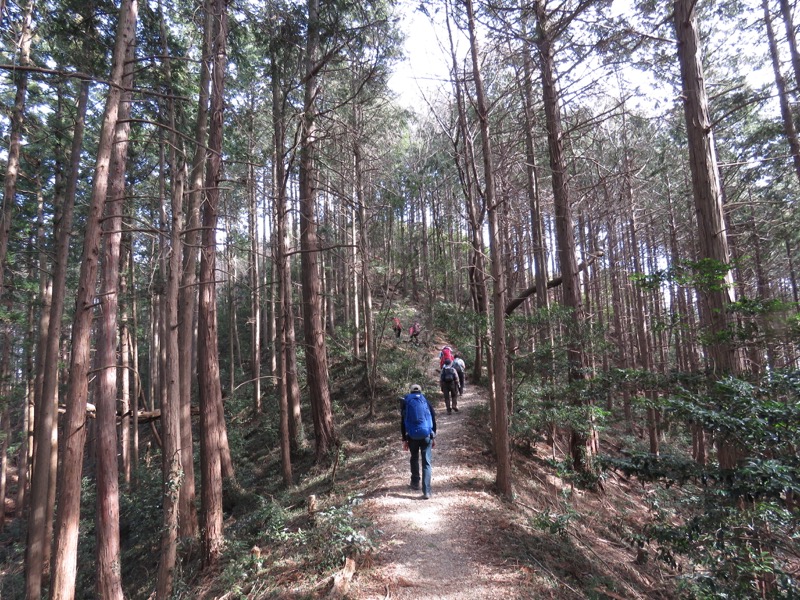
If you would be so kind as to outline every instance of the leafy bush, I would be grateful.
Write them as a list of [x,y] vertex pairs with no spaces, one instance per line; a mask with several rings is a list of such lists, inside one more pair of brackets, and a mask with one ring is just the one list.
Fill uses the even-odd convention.
[[[511,416],[510,432],[515,438],[535,442],[544,439],[551,428],[556,427],[577,431],[585,434],[589,432],[589,426],[601,427],[607,416],[605,409],[597,401],[598,395],[603,397],[605,393],[601,380],[586,380],[567,385],[521,385],[515,392],[514,412]],[[565,403],[565,398],[573,400]]]
[[800,430],[800,371],[768,373],[761,381],[751,382],[730,378],[717,382],[686,379],[674,380],[674,394],[665,401],[664,408],[687,425],[700,426],[736,449],[742,457],[735,469],[723,469],[716,463],[701,465],[684,456],[676,455],[655,456],[638,452],[624,457],[602,457],[602,464],[649,482],[692,487],[684,499],[679,522],[667,519],[668,512],[654,514],[658,517],[645,531],[643,538],[658,545],[657,557],[675,567],[680,566],[682,557],[688,558],[694,569],[685,575],[683,585],[685,593],[695,598],[798,597],[800,587],[787,564],[795,552],[799,524],[795,500],[800,492],[800,459],[797,454],[798,434]]
[[323,569],[341,568],[346,558],[364,554],[375,549],[375,544],[369,533],[371,525],[369,521],[357,518],[352,510],[353,506],[361,502],[361,498],[357,496],[352,498],[344,505],[330,508],[317,514],[315,526],[306,533],[306,540],[309,546],[318,549],[318,555],[319,567]]
[[571,522],[579,519],[581,515],[569,503],[565,502],[562,505],[562,512],[552,511],[544,511],[536,515],[532,520],[532,524],[536,527],[542,530],[563,538],[567,536]]
[[474,346],[474,337],[476,329],[483,324],[485,330],[485,319],[471,310],[466,310],[458,305],[450,302],[436,302],[433,307],[433,327],[446,333],[447,341],[449,345],[459,350],[466,360],[469,356],[465,349]]
[[384,356],[379,367],[380,375],[388,381],[393,393],[398,397],[408,392],[409,384],[418,383],[424,387],[427,377],[426,370],[427,362],[420,360],[415,353],[406,351],[402,348],[389,348],[382,351]]

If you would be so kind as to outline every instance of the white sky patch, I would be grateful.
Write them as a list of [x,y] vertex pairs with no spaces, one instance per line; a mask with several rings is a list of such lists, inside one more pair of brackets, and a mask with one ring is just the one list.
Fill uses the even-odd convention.
[[399,26],[407,35],[404,46],[406,59],[396,65],[394,72],[389,82],[391,89],[398,94],[398,101],[403,107],[421,109],[425,104],[425,98],[432,98],[438,89],[448,83],[450,62],[446,29],[443,10],[436,7],[436,3],[424,3],[431,17],[418,10],[420,3],[412,0],[405,0],[401,9],[402,18]]
[[614,0],[610,9],[610,16],[615,17],[622,15],[630,14],[634,10],[633,5],[633,0]]
[[[427,100],[436,97],[439,90],[444,87],[450,92],[448,84],[451,64],[444,9],[435,2],[421,2],[417,0],[402,0],[400,11],[401,17],[400,26],[407,36],[404,45],[406,59],[395,66],[394,72],[389,81],[389,86],[398,96],[398,101],[402,107],[420,110],[425,106]],[[614,0],[610,10],[612,16],[630,13],[633,9],[633,0]],[[462,58],[468,50],[468,41],[464,33],[453,27],[453,33],[457,54]],[[428,11],[427,15],[418,9],[422,3]]]

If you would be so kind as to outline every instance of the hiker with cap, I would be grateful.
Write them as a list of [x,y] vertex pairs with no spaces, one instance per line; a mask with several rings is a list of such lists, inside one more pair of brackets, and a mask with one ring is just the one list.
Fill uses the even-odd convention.
[[[410,489],[419,490],[421,485],[423,494],[421,499],[429,499],[431,495],[432,451],[435,446],[436,428],[436,418],[433,406],[423,393],[420,385],[414,383],[402,400],[401,409],[401,431],[404,450],[410,451],[410,468],[411,472]],[[422,463],[422,469],[420,475],[420,459]]]

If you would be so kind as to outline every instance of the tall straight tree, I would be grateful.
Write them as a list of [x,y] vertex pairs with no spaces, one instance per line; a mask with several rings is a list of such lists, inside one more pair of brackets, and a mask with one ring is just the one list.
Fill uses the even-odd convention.
[[[195,309],[197,305],[197,264],[201,234],[200,209],[204,194],[204,169],[207,158],[207,144],[209,103],[210,67],[214,38],[213,16],[208,3],[204,2],[203,48],[200,69],[199,92],[194,137],[194,152],[191,165],[185,235],[183,239],[183,272],[180,290],[179,307],[179,347],[185,350],[194,348],[195,320]],[[197,536],[198,526],[195,499],[196,490],[194,467],[191,406],[194,352],[182,351],[179,357],[180,383],[180,407],[181,461],[184,474],[180,490],[178,515],[179,521],[179,535],[183,538],[192,540]]]
[[[80,84],[69,164],[69,171],[64,191],[63,201],[55,201],[61,208],[55,219],[54,245],[55,249],[52,270],[51,295],[47,325],[47,331],[43,332],[42,363],[41,383],[35,391],[36,418],[40,424],[34,433],[51,446],[48,457],[44,458],[49,462],[49,497],[55,496],[55,479],[51,473],[57,468],[57,431],[55,427],[55,414],[58,396],[59,360],[60,343],[62,338],[62,322],[66,293],[67,266],[77,186],[80,172],[80,157],[85,127],[85,118],[88,104],[89,82],[85,81]],[[55,509],[55,502],[48,500],[46,522],[49,528],[52,519],[50,511]],[[46,533],[45,540],[51,537]],[[38,483],[43,486],[43,480]]]
[[[730,257],[716,154],[716,150],[710,117],[702,63],[700,34],[697,20],[695,0],[674,0],[674,19],[681,76],[693,196],[696,212],[700,260],[713,262],[708,267],[729,266]],[[728,309],[732,287],[728,285],[699,286],[701,320],[710,334],[709,355],[712,371],[716,377],[739,373],[741,369],[736,350],[727,334],[728,326]],[[718,442],[718,457],[721,468],[733,468],[738,461],[738,450],[721,438]],[[725,285],[733,282],[729,269],[724,277]]]
[[[95,301],[100,236],[104,205],[108,194],[109,172],[122,93],[126,51],[133,44],[138,13],[138,0],[123,0],[119,10],[118,24],[108,91],[98,145],[89,214],[85,228],[83,251],[72,332],[72,340],[64,430],[65,436],[58,499],[54,561],[51,573],[50,599],[69,600],[74,599],[77,558],[78,530],[80,511],[82,462],[86,435],[86,408],[88,396],[88,377],[91,364],[90,353],[90,338]],[[41,571],[36,579],[29,577],[33,569],[29,566],[26,594],[28,598],[38,600],[41,596]],[[34,539],[29,535],[29,553],[26,560],[30,566],[32,544],[44,544],[46,540]],[[29,526],[41,535],[38,524]]]
[[[579,287],[571,206],[572,202],[567,174],[567,162],[564,150],[564,136],[560,112],[560,99],[555,70],[555,52],[557,35],[569,21],[584,11],[592,4],[592,0],[582,0],[569,10],[564,12],[563,22],[554,21],[545,0],[536,0],[537,35],[536,40],[540,59],[543,100],[546,123],[555,213],[555,226],[559,263],[561,268],[563,305],[571,311],[567,355],[570,380],[576,381],[585,378],[586,358],[578,334],[584,319],[584,314]],[[570,450],[573,462],[577,470],[585,470],[590,466],[592,451],[591,436],[574,427],[571,433]],[[581,403],[576,397],[574,403]]]
[[[16,204],[17,184],[20,168],[20,158],[24,124],[24,116],[28,83],[28,75],[24,68],[30,65],[30,53],[33,36],[32,17],[34,1],[30,0],[24,7],[19,28],[20,34],[16,44],[19,49],[19,63],[22,69],[14,73],[16,88],[14,103],[11,113],[11,123],[2,201],[0,208],[0,298],[6,298],[5,271],[11,225]],[[9,413],[11,400],[10,387],[10,358],[12,339],[10,331],[6,328],[1,344],[2,359],[0,359],[0,380],[2,387],[2,429],[10,429]],[[0,478],[3,482],[0,486],[0,502],[4,502],[6,487],[8,435],[3,435],[0,459]],[[54,422],[52,415],[53,407],[48,407],[49,416],[44,420],[52,429]],[[52,517],[51,503],[48,501],[47,522],[49,527]],[[5,513],[0,518],[0,530],[5,522]],[[55,484],[51,480],[49,490]],[[45,557],[50,557],[45,548]],[[47,464],[52,466],[52,461]]]
[[[163,496],[162,500],[163,518],[161,536],[161,548],[156,595],[160,599],[168,599],[172,592],[177,549],[179,493],[182,475],[182,467],[179,400],[180,396],[178,325],[178,308],[180,273],[182,269],[181,236],[183,232],[182,199],[184,188],[184,166],[173,162],[175,177],[172,183],[171,230],[166,283],[165,339],[166,351],[166,393],[162,401]],[[172,161],[176,159],[172,150]]]
[[500,221],[501,207],[496,195],[488,108],[479,61],[478,45],[472,0],[466,0],[466,5],[473,73],[477,104],[477,114],[480,124],[483,159],[485,187],[484,191],[488,218],[492,282],[493,327],[492,340],[493,344],[494,390],[494,425],[493,429],[497,464],[496,485],[501,495],[510,500],[513,495],[511,476],[511,463],[508,428],[507,387],[506,372],[505,305],[506,289]]
[[[450,53],[452,80],[457,111],[457,134],[451,139],[454,149],[455,162],[462,190],[465,196],[471,249],[468,270],[471,301],[474,311],[488,320],[488,298],[485,248],[483,233],[485,220],[486,206],[476,181],[473,136],[468,123],[463,78],[459,74],[458,60],[452,33],[451,20],[448,15],[446,21]],[[488,339],[485,328],[475,326],[475,352],[471,380],[478,383],[482,377],[484,354],[488,354]],[[459,137],[463,148],[459,151]]]
[[14,106],[11,112],[11,128],[7,156],[7,162],[4,180],[4,191],[0,213],[0,295],[4,290],[4,274],[12,217],[16,202],[17,182],[19,177],[21,148],[25,107],[28,84],[28,75],[25,69],[30,63],[30,53],[33,36],[32,23],[32,17],[34,1],[31,0],[25,4],[19,29],[20,35],[16,44],[19,49],[19,64],[22,68],[14,73],[16,88]]
[[796,176],[800,179],[800,142],[790,104],[786,81],[781,70],[781,64],[777,41],[772,19],[769,0],[761,0],[764,13],[764,18],[769,50],[775,81],[784,131],[790,151]]
[[224,423],[219,364],[216,297],[216,233],[220,192],[224,100],[224,77],[227,58],[227,0],[207,0],[206,6],[213,16],[210,22],[214,28],[211,75],[211,94],[208,154],[206,173],[205,200],[202,209],[202,238],[199,285],[198,363],[200,413],[200,435],[203,562],[205,567],[212,567],[221,555],[223,544],[222,499],[222,451]]
[[[183,201],[186,172],[185,163],[178,159],[179,142],[177,136],[174,100],[171,95],[166,100],[167,123],[169,128],[169,167],[173,176],[171,184],[170,236],[165,277],[163,334],[165,350],[164,394],[162,398],[162,524],[159,563],[156,587],[156,598],[168,600],[172,593],[177,552],[179,498],[183,468],[182,463],[180,421],[179,310],[179,289],[182,271]],[[172,75],[166,24],[163,9],[163,3],[159,0],[158,10],[163,56],[163,74],[167,88],[172,92]]]
[[287,483],[291,480],[290,448],[298,449],[306,446],[301,410],[301,397],[297,371],[297,349],[292,288],[292,272],[289,254],[289,225],[288,220],[291,210],[287,189],[290,170],[286,167],[287,153],[286,142],[288,91],[286,72],[294,62],[293,53],[286,50],[299,44],[300,38],[296,19],[290,14],[284,16],[283,23],[274,37],[270,47],[272,59],[271,71],[272,79],[272,113],[274,153],[273,162],[273,184],[275,225],[276,267],[278,286],[277,298],[278,314],[276,325],[278,331],[277,340],[281,348],[282,357],[278,357],[279,367],[279,403],[285,392],[288,412],[288,446],[282,448],[282,467],[284,479]]
[[[260,414],[262,410],[261,355],[261,303],[260,256],[258,240],[259,240],[257,224],[258,216],[257,185],[254,166],[250,165],[248,169],[248,232],[251,244],[249,257],[250,261],[249,267],[251,294],[251,368],[253,391],[253,409],[255,414]],[[252,156],[252,135],[248,139],[251,146],[249,155]]]
[[[546,251],[542,221],[542,215],[534,141],[534,128],[535,122],[533,80],[533,49],[527,30],[530,14],[530,9],[524,6],[520,22],[522,27],[523,76],[522,89],[523,111],[525,127],[526,184],[531,216],[531,237],[534,271],[534,278],[537,290],[536,305],[540,310],[547,310],[549,306],[549,298],[547,290],[547,274]],[[544,343],[551,341],[551,329],[546,323],[541,329],[540,341]]]
[[319,0],[307,0],[307,32],[305,62],[305,78],[303,110],[301,129],[299,182],[302,289],[307,376],[316,443],[315,451],[317,460],[321,460],[337,442],[333,419],[328,378],[328,370],[321,297],[321,276],[319,268],[319,249],[316,208],[318,184],[316,158],[317,151],[316,112],[320,63],[319,53],[320,43],[320,29]]
[[116,419],[118,362],[117,356],[120,252],[122,233],[122,218],[125,193],[125,179],[129,134],[135,48],[134,35],[125,49],[125,64],[123,78],[123,88],[113,146],[109,176],[109,189],[102,226],[103,244],[100,305],[100,323],[97,346],[97,362],[99,369],[96,381],[96,440],[97,482],[96,533],[97,546],[96,585],[98,596],[104,598],[122,598],[120,554],[119,513],[119,473],[117,455],[117,438]]
[[276,363],[278,379],[277,391],[280,416],[279,429],[280,434],[281,468],[284,483],[289,486],[292,481],[291,446],[291,419],[290,408],[292,404],[290,400],[292,391],[291,364],[294,353],[293,317],[291,306],[291,270],[287,254],[288,244],[286,193],[286,171],[284,163],[285,145],[283,108],[285,97],[281,90],[280,63],[274,53],[272,65],[273,141],[274,145],[273,164],[274,216],[274,225],[275,271],[277,276],[276,327],[276,344],[277,348]]

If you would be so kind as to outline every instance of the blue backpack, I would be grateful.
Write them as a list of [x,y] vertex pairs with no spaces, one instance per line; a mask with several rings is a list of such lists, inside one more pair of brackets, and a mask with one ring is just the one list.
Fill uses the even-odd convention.
[[426,398],[419,393],[408,394],[405,398],[405,413],[404,422],[406,433],[410,439],[423,439],[431,435],[432,431],[432,419]]

